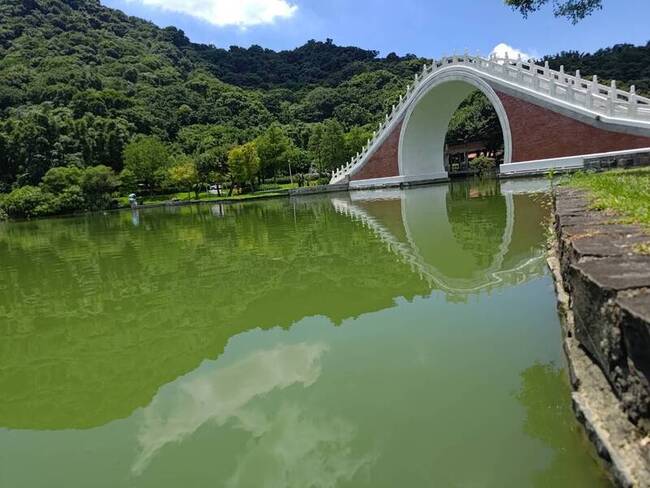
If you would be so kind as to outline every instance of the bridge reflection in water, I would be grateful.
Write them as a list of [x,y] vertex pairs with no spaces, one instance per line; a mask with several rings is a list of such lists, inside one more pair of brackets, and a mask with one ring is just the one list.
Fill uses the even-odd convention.
[[540,203],[531,200],[531,190],[538,191],[546,187],[538,182],[508,182],[504,192],[497,180],[454,181],[450,184],[410,190],[393,189],[351,193],[347,198],[333,198],[332,202],[337,211],[361,221],[384,241],[388,247],[426,281],[431,289],[445,291],[449,300],[463,300],[470,294],[504,285],[515,285],[540,274],[544,266],[543,232],[548,212]]
[[546,182],[468,182],[424,188],[346,194],[244,205],[174,208],[141,212],[137,227],[129,213],[29,222],[3,227],[0,233],[0,337],[0,480],[12,486],[172,486],[187,484],[222,486],[405,486],[452,485],[504,486],[505,479],[515,485],[600,486],[603,478],[573,429],[566,384],[562,382],[559,332],[551,283],[544,267],[544,223],[548,194],[530,192],[544,189]]

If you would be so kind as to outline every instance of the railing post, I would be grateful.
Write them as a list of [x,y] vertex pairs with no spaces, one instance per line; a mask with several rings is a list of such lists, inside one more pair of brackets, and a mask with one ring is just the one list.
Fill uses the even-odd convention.
[[538,75],[537,66],[535,65],[532,75],[532,86],[534,90],[538,91],[539,89],[539,79]]
[[545,61],[544,68],[544,76],[548,78],[550,77],[550,71],[549,62],[547,61]]
[[558,82],[555,78],[555,76],[552,76],[549,80],[549,93],[552,97],[556,97],[557,95],[557,82]]
[[636,118],[637,114],[637,100],[635,84],[630,87],[630,93],[628,101],[629,103],[629,109],[628,111],[631,118]]
[[612,117],[615,113],[615,105],[618,98],[617,93],[617,85],[615,80],[612,80],[611,83],[610,87],[609,100],[609,112]]
[[560,81],[560,83],[565,83],[566,81],[566,79],[564,69],[564,65],[561,65],[560,68],[559,73],[560,71],[560,77],[558,81]]
[[574,90],[574,86],[570,83],[568,83],[566,89],[566,99],[569,103],[573,103],[575,97]]
[[597,83],[597,78],[595,75],[592,82],[588,85],[588,87],[586,91],[586,107],[591,110],[594,106],[594,93],[596,92],[598,84]]
[[493,69],[493,65],[495,62],[495,56],[497,56],[493,53],[490,53],[490,54],[487,60],[486,67],[487,71],[492,71]]

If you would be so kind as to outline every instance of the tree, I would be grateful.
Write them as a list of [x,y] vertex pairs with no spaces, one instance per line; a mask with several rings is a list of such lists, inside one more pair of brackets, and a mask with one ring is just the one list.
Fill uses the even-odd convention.
[[260,159],[255,144],[249,143],[231,149],[228,156],[228,165],[233,183],[241,186],[249,183],[252,192],[255,188],[254,180],[258,173],[260,168]]
[[177,141],[182,150],[185,154],[198,154],[218,148],[224,149],[226,154],[231,147],[239,144],[243,136],[242,131],[228,125],[219,125],[197,124],[184,127],[178,133]]
[[344,162],[345,158],[345,140],[342,125],[335,119],[328,119],[323,125],[323,132],[321,142],[321,166],[319,166],[319,171],[321,175],[327,173]]
[[142,136],[137,138],[126,146],[124,150],[124,161],[125,169],[129,170],[135,177],[138,183],[144,185],[145,188],[150,191],[157,186],[160,181],[161,170],[166,171],[170,163],[170,156],[167,147],[158,137],[152,136]]
[[206,187],[212,183],[216,183],[221,184],[228,169],[228,152],[222,147],[215,147],[200,154],[196,159],[196,165],[199,184]]
[[602,0],[505,0],[505,3],[514,9],[520,11],[525,18],[530,14],[538,10],[550,2],[553,6],[554,15],[560,17],[566,17],[574,24],[602,8]]
[[132,171],[128,169],[124,169],[119,173],[119,178],[121,185],[121,190],[123,194],[134,192],[137,190],[137,181]]
[[62,192],[67,188],[74,185],[80,185],[83,172],[79,167],[57,167],[49,170],[42,179],[41,187],[46,191],[55,195]]
[[313,128],[308,147],[314,163],[319,173],[324,175],[334,168],[342,164],[346,157],[346,153],[345,140],[342,125],[335,119],[329,119],[323,123],[315,125]]
[[88,210],[98,210],[112,207],[112,195],[116,192],[120,185],[120,180],[111,168],[101,165],[85,169],[81,177],[80,186],[83,192]]
[[[289,167],[291,176],[295,180],[296,175],[304,175],[310,171],[310,157],[308,151],[304,150],[292,145],[287,152],[286,159],[287,157],[287,163]],[[304,178],[299,176],[297,181],[301,182]]]
[[312,129],[308,144],[308,151],[314,165],[319,169],[325,167],[323,151],[323,145],[324,129],[323,124],[319,123],[313,126]]
[[255,144],[261,161],[260,172],[262,178],[275,176],[278,170],[286,167],[288,163],[287,156],[292,144],[291,141],[285,133],[282,127],[278,124],[274,123],[257,139]]
[[363,149],[371,135],[371,131],[362,127],[354,127],[344,135],[346,156],[345,156],[346,160],[350,159]]
[[188,157],[184,157],[183,159],[169,169],[169,178],[171,182],[179,187],[187,190],[189,199],[191,191],[194,189],[197,200],[199,196],[198,186],[199,180],[199,176],[196,165],[192,159]]

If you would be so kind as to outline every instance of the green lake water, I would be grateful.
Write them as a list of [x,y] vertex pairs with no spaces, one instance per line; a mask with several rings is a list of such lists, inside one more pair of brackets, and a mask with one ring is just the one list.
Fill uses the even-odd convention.
[[246,204],[164,208],[0,225],[0,488],[181,487],[469,487],[603,487],[609,484],[572,414],[552,280],[545,264],[545,228],[551,207],[544,181],[464,182],[413,189],[333,194],[294,200],[282,199]]

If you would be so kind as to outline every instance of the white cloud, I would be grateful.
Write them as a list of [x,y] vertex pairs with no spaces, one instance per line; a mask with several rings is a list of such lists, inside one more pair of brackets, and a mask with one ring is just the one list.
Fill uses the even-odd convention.
[[494,47],[491,53],[501,58],[505,57],[506,53],[510,59],[517,59],[520,54],[523,60],[534,59],[538,57],[535,52],[527,52],[513,47],[505,43],[501,43]]
[[277,19],[291,18],[296,12],[298,7],[286,0],[129,0],[138,2],[145,5],[157,7],[165,10],[189,15],[217,26],[238,26],[243,28],[256,25],[273,23]]

